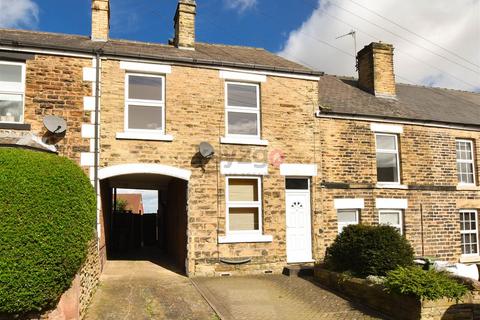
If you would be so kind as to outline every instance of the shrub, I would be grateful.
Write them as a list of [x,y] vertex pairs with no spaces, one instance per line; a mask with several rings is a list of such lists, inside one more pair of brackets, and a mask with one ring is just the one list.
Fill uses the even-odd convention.
[[343,229],[343,232],[339,234],[332,245],[327,249],[327,253],[325,258],[326,266],[335,271],[340,272],[349,271],[356,276],[361,277],[365,277],[369,275],[384,276],[389,271],[394,269],[399,266],[408,266],[413,264],[413,249],[405,238],[399,234],[395,228],[383,225],[379,226],[355,225],[350,225]]
[[74,277],[85,258],[88,244],[94,235],[96,213],[95,196],[92,186],[83,171],[72,161],[56,155],[20,149],[0,148],[0,313],[17,314],[39,311],[54,305],[63,292],[69,288]]
[[384,285],[388,291],[417,297],[423,300],[435,300],[443,298],[454,299],[458,302],[465,294],[469,291],[467,287],[457,282],[453,279],[443,272],[438,272],[434,270],[425,271],[418,267],[400,267],[395,270],[388,272]]

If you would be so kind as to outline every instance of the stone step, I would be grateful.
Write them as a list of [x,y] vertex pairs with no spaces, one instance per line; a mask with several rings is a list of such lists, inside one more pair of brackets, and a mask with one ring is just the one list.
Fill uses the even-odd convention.
[[313,264],[290,264],[286,266],[285,266],[282,273],[287,276],[294,277],[314,276],[313,275],[314,271],[314,267]]

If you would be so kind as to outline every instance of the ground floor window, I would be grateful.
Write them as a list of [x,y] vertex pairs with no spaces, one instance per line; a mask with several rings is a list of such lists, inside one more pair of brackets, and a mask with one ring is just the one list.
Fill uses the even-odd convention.
[[460,221],[461,243],[461,249],[463,255],[478,255],[479,252],[478,247],[478,233],[477,214],[477,210],[460,210]]
[[403,234],[403,224],[402,211],[400,210],[380,210],[379,213],[379,224],[389,225],[395,227],[401,233],[399,234]]
[[261,223],[262,219],[261,192],[261,178],[257,177],[227,177],[226,203],[227,209],[227,216],[226,220],[227,224],[227,232],[232,233],[261,233],[262,228]]
[[346,226],[359,223],[359,211],[354,209],[343,209],[337,211],[338,232],[339,233],[341,233]]

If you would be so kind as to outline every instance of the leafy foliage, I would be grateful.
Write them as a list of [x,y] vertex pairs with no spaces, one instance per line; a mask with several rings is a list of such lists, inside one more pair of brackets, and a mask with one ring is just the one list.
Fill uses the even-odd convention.
[[115,210],[118,211],[125,211],[128,205],[128,201],[124,199],[118,199],[116,202],[115,206]]
[[83,171],[72,161],[56,155],[20,149],[0,148],[0,304],[0,313],[17,314],[39,311],[53,305],[69,286],[85,258],[88,244],[94,235],[96,213],[95,196],[92,186]]
[[442,272],[438,272],[434,270],[425,271],[418,267],[400,267],[395,270],[388,272],[384,285],[388,291],[408,295],[412,295],[420,298],[423,300],[437,300],[443,298],[455,299],[457,302],[469,291],[467,287],[457,282],[446,274]]
[[406,239],[398,233],[397,229],[393,227],[384,225],[378,226],[356,225],[350,225],[343,229],[342,233],[338,235],[334,242],[327,250],[325,260],[327,267],[335,271],[340,272],[350,271],[354,275],[360,277],[365,277],[369,275],[384,276],[389,271],[401,266],[408,266],[413,264],[413,249]]

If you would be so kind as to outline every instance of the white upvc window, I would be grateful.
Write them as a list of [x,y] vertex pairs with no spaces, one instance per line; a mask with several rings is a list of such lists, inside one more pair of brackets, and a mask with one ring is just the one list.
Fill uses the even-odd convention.
[[158,75],[131,73],[127,73],[125,81],[125,132],[137,132],[165,134],[165,77]]
[[0,123],[24,123],[24,111],[25,89],[25,63],[9,62],[0,61]]
[[227,81],[225,84],[225,91],[226,95],[225,99],[226,109],[225,113],[226,138],[232,138],[260,140],[260,86],[257,84]]
[[337,211],[337,213],[338,233],[340,234],[346,226],[351,225],[355,225],[359,223],[359,210],[355,209],[342,209]]
[[231,176],[226,178],[226,207],[227,211],[226,218],[226,231],[227,235],[231,234],[244,235],[254,234],[259,236],[262,232],[262,201],[261,194],[262,186],[260,177],[245,177],[241,176],[235,177]]
[[461,247],[462,255],[467,256],[471,255],[475,255],[475,256],[479,254],[478,234],[477,211],[475,210],[460,210],[460,223],[461,243]]
[[403,214],[402,210],[394,210],[390,209],[386,210],[387,209],[383,210],[379,210],[379,224],[384,225],[389,225],[398,229],[399,233],[403,235]]
[[395,134],[375,133],[376,145],[376,150],[377,172],[377,182],[380,184],[400,184],[400,166],[398,142],[398,136]]
[[469,140],[457,139],[456,142],[456,151],[457,171],[458,183],[461,185],[475,185],[476,181],[475,176],[474,151],[473,148],[473,141]]

